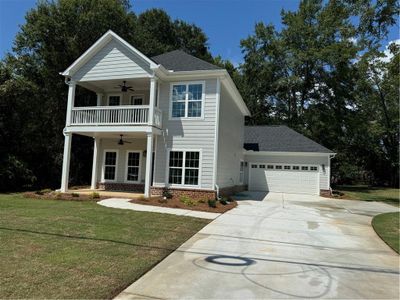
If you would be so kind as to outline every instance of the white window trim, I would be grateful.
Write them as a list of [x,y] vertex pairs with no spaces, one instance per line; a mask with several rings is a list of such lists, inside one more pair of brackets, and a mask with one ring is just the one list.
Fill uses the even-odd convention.
[[[102,173],[101,178],[102,183],[103,182],[116,182],[118,177],[118,168],[119,150],[117,149],[104,149],[103,152]],[[115,176],[114,180],[105,179],[104,177],[105,175],[105,163],[106,153],[109,152],[116,152],[116,159],[115,172]]]
[[[205,81],[204,81],[185,81],[181,82],[171,82],[170,85],[169,106],[169,120],[203,120],[204,118],[205,95],[206,83]],[[201,101],[202,105],[201,110],[201,116],[199,117],[188,117],[188,95],[189,85],[191,85],[192,84],[201,84],[202,86],[202,97]],[[185,102],[185,116],[183,117],[172,117],[172,104],[173,86],[175,85],[186,85],[186,94],[184,102]],[[196,100],[199,101],[200,103],[200,100]]]
[[107,97],[107,106],[110,106],[110,97],[113,97],[118,96],[120,100],[119,101],[119,105],[117,106],[121,106],[122,104],[121,105],[122,101],[122,95],[123,97],[122,93],[110,93],[112,94],[108,94]]
[[[181,187],[188,188],[200,188],[201,186],[202,164],[202,150],[200,149],[186,149],[171,148],[167,149],[166,169],[165,178],[165,186],[173,188],[177,187],[183,188]],[[186,152],[199,152],[199,167],[198,184],[196,185],[190,185],[184,184],[185,170],[185,169]],[[169,159],[171,150],[173,152],[177,151],[178,153],[179,151],[184,152],[183,159],[181,184],[170,184],[169,181]]]
[[[144,104],[145,100],[144,94],[134,94],[130,95],[130,105],[139,106],[141,106],[146,105]],[[134,99],[137,99],[140,98],[142,99],[142,104],[140,105],[134,105]]]
[[[126,152],[125,167],[124,182],[127,183],[140,183],[141,181],[141,171],[142,165],[143,151],[141,150],[127,150]],[[139,153],[139,164],[138,169],[139,167],[138,174],[138,180],[136,181],[132,180],[128,180],[128,161],[129,153]]]

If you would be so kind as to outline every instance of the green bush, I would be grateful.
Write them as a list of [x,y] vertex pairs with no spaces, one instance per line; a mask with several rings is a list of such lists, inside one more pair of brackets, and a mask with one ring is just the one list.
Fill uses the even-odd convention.
[[71,195],[73,196],[71,197],[78,197],[81,196],[77,193],[74,193],[74,191]]
[[223,205],[227,205],[228,203],[227,198],[223,197],[225,198],[222,198],[218,201]]
[[201,203],[206,203],[206,200],[202,199],[197,202]]
[[181,196],[180,199],[181,202],[188,206],[193,206],[197,204],[197,201],[186,196]]
[[212,199],[208,200],[208,203],[209,207],[216,208],[217,206],[217,201],[215,199]]
[[96,192],[92,192],[90,196],[92,199],[99,199],[100,198],[100,194]]
[[173,196],[171,192],[168,188],[164,188],[166,189],[163,189],[162,196],[168,199],[171,199]]

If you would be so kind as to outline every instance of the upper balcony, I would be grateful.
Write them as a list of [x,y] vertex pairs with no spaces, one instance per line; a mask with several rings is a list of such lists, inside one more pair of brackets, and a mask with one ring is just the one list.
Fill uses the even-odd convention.
[[[155,78],[134,78],[136,79],[91,81],[81,82],[69,81],[69,87],[66,126],[66,130],[72,132],[93,132],[128,131],[145,132],[162,129],[162,111],[158,108],[157,89],[157,82]],[[82,103],[75,103],[75,95],[76,86],[95,92],[89,97],[92,106],[75,106],[75,104],[82,105]],[[92,98],[96,94],[98,99]]]

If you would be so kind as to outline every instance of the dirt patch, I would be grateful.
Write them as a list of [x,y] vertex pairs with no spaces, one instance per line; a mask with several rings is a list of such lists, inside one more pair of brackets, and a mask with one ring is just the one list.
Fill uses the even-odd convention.
[[54,200],[75,201],[92,201],[96,202],[104,199],[111,198],[109,197],[97,195],[94,198],[92,194],[87,194],[65,193],[61,193],[52,191],[48,192],[42,192],[38,191],[40,192],[26,192],[23,194],[25,198],[28,198],[42,200]]
[[223,213],[237,206],[237,201],[227,202],[225,205],[218,201],[216,203],[216,207],[210,207],[207,201],[201,201],[192,200],[192,204],[190,205],[183,203],[179,198],[165,199],[161,197],[154,197],[150,198],[134,199],[129,201],[132,203],[148,205],[165,207],[174,208],[188,209],[189,210],[210,212]]

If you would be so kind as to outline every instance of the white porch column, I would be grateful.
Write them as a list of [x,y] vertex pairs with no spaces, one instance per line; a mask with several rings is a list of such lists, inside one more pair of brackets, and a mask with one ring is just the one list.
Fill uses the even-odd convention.
[[153,133],[147,133],[147,152],[146,161],[145,180],[145,187],[144,191],[145,197],[150,197],[151,195],[150,193],[151,181],[153,154]]
[[69,87],[68,92],[67,108],[66,119],[66,126],[70,126],[71,125],[71,121],[72,109],[74,106],[75,94],[76,86],[76,82],[72,81],[71,81],[67,83]]
[[101,103],[103,95],[102,93],[96,93],[97,97],[97,106],[101,106]]
[[91,187],[92,190],[96,189],[98,174],[97,175],[98,166],[99,150],[100,142],[100,138],[94,138],[93,158],[92,170]]
[[61,188],[61,192],[68,192],[69,174],[70,162],[71,150],[72,134],[70,133],[64,133],[65,138],[64,145],[63,164],[62,169]]
[[150,80],[150,88],[149,107],[149,119],[148,121],[150,126],[154,125],[154,111],[156,95],[157,83],[157,79],[154,77],[153,76]]

